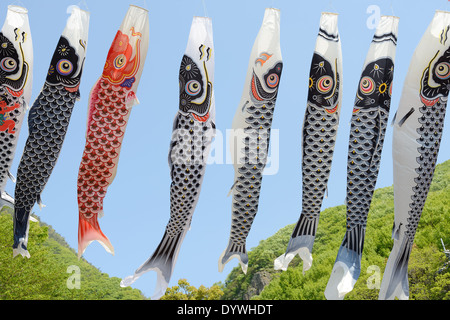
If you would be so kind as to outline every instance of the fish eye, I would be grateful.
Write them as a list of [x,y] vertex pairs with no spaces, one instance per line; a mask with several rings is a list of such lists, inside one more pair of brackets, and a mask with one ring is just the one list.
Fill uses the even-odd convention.
[[201,88],[201,84],[196,80],[191,80],[186,84],[185,89],[186,93],[192,96],[198,94]]
[[360,82],[360,89],[363,94],[368,95],[369,95],[374,92],[375,88],[375,84],[373,79],[370,77],[366,76],[362,78]]
[[322,93],[327,93],[332,89],[333,85],[333,79],[329,76],[326,75],[319,78],[316,85],[318,91]]
[[435,73],[438,78],[442,80],[448,79],[450,76],[450,64],[446,62],[442,62],[437,65],[435,69]]
[[8,72],[13,72],[17,65],[17,63],[13,58],[9,57],[6,57],[2,59],[0,63],[0,67],[3,71]]
[[279,82],[279,76],[275,73],[273,73],[269,75],[268,74],[266,82],[268,87],[273,88],[277,87],[277,86]]
[[70,74],[73,70],[73,65],[69,60],[65,59],[60,59],[62,60],[59,60],[56,66],[56,69],[59,74],[65,76]]
[[121,69],[126,63],[126,58],[124,54],[120,54],[114,59],[113,63],[115,68],[117,69]]

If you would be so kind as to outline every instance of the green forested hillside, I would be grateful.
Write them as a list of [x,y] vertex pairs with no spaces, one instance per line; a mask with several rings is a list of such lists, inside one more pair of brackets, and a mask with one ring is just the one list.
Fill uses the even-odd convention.
[[121,279],[109,276],[103,273],[83,259],[78,260],[76,253],[68,247],[63,238],[56,233],[51,227],[34,222],[30,222],[30,232],[33,236],[29,240],[31,259],[19,257],[12,258],[13,221],[10,208],[4,207],[0,212],[0,300],[85,300],[146,299],[139,290],[130,288],[121,288],[119,284]]
[[[223,299],[280,299],[284,300],[299,299],[312,300],[325,299],[323,293],[328,281],[335,259],[345,231],[346,210],[344,205],[325,209],[321,214],[313,250],[313,266],[303,274],[301,261],[298,256],[292,261],[287,271],[274,271],[273,266],[274,259],[284,253],[292,231],[295,224],[286,226],[271,237],[263,241],[249,252],[249,270],[245,276],[239,267],[234,268],[226,279]],[[450,247],[450,160],[437,166],[433,181],[417,231],[409,265],[410,299],[426,300],[431,299],[435,300],[450,299],[450,268],[441,244],[441,237],[448,250]],[[372,300],[378,299],[379,287],[386,262],[392,248],[393,242],[391,236],[394,215],[393,188],[387,187],[375,191],[368,219],[362,262],[361,274],[352,292],[347,295],[344,299]],[[265,285],[264,290],[257,290]]]

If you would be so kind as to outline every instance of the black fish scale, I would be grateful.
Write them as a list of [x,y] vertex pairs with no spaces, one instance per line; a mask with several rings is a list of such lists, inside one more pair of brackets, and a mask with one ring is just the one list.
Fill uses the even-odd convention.
[[328,112],[323,108],[318,108],[308,103],[304,121],[303,134],[302,174],[303,178],[302,193],[303,193],[302,208],[302,213],[293,231],[292,238],[304,235],[310,235],[314,236],[316,231],[322,203],[327,187],[332,161],[337,132],[338,114]]
[[409,215],[405,233],[410,243],[412,244],[427,196],[436,165],[443,129],[446,110],[446,103],[439,102],[431,107],[423,106],[418,110],[423,114],[418,120],[421,126],[416,130],[421,136],[416,140],[421,146],[417,149],[420,155],[417,159],[419,166],[416,170],[417,176],[414,180],[416,184],[413,189],[414,194],[411,199]]
[[15,190],[16,208],[24,208],[29,212],[32,208],[40,195],[46,184],[55,165],[65,137],[75,101],[78,97],[78,92],[69,92],[61,85],[54,86],[46,82],[41,93],[31,108],[28,120],[29,130],[29,135],[26,142],[23,155],[18,168],[17,177],[17,182]]
[[253,221],[258,209],[259,197],[261,186],[262,174],[266,164],[268,152],[270,135],[270,129],[273,117],[275,103],[271,101],[263,104],[254,104],[247,108],[247,112],[250,114],[246,119],[247,126],[244,130],[245,136],[243,140],[244,150],[245,157],[238,160],[243,164],[238,170],[239,174],[236,183],[234,187],[236,191],[233,196],[232,213],[232,221],[230,238],[230,242],[235,246],[235,251],[240,251],[245,250],[245,240],[250,230]]
[[173,147],[170,154],[172,166],[171,174],[172,178],[172,182],[170,188],[170,219],[166,228],[166,232],[169,237],[175,237],[188,227],[192,218],[200,190],[206,167],[205,159],[203,158],[205,149],[212,139],[209,130],[212,121],[200,122],[194,119],[192,115],[184,115],[178,112],[177,119],[177,125],[172,137]]
[[381,108],[373,108],[369,109],[362,109],[352,114],[352,122],[350,132],[347,172],[347,231],[359,225],[366,227],[367,215],[371,202],[378,174],[382,150],[388,119],[388,113]]

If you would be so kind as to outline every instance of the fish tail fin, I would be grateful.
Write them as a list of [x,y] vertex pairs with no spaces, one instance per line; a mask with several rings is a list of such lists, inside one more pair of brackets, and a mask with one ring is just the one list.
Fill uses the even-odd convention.
[[401,300],[409,300],[408,264],[412,247],[412,243],[406,235],[400,240],[394,240],[394,245],[387,262],[382,281],[379,294],[379,300],[391,300],[397,298]]
[[361,269],[361,260],[365,234],[365,228],[358,224],[357,226],[347,231],[340,247],[328,282],[324,293],[326,298],[329,300],[340,300],[344,299],[345,295],[353,290],[354,285],[359,277]]
[[151,270],[155,271],[157,274],[157,284],[153,295],[150,299],[157,300],[164,295],[169,283],[178,255],[182,243],[187,232],[187,230],[182,231],[175,236],[170,235],[166,230],[160,243],[150,258],[135,271],[133,275],[123,278],[120,284],[121,287],[125,287],[129,286],[145,273]]
[[277,258],[274,262],[274,269],[286,271],[289,264],[297,253],[303,261],[303,272],[307,271],[312,265],[312,256],[311,254],[319,218],[315,217],[311,219],[302,214],[299,219],[294,229],[290,239],[285,253]]
[[89,221],[84,218],[80,215],[79,219],[78,236],[78,258],[80,258],[88,246],[91,242],[96,240],[104,247],[106,251],[114,255],[114,249],[109,239],[105,236],[101,230],[96,218],[94,218]]
[[15,208],[14,213],[14,235],[13,254],[13,258],[19,254],[23,257],[31,258],[27,248],[29,228],[29,223],[30,211],[25,208]]
[[222,272],[225,265],[227,263],[233,258],[237,258],[241,266],[242,271],[246,274],[248,267],[248,255],[246,251],[245,244],[235,244],[230,240],[226,249],[224,250],[219,259],[218,266],[219,272]]

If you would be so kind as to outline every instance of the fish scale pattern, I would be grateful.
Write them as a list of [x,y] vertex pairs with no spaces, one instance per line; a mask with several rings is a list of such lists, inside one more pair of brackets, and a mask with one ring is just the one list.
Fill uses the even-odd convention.
[[25,104],[23,96],[13,96],[6,87],[0,85],[0,104],[2,104],[2,108],[6,107],[12,109],[12,110],[4,114],[3,118],[0,122],[7,120],[13,120],[13,125],[8,130],[0,131],[0,190],[4,190],[9,175],[8,171],[12,164],[17,143],[19,131],[16,129],[21,126],[25,112],[24,104]]
[[210,135],[211,121],[202,122],[195,120],[192,114],[184,115],[180,111],[177,115],[176,129],[173,135],[173,147],[170,153],[172,182],[170,188],[170,220],[166,227],[166,232],[168,236],[173,238],[177,236],[189,227],[197,201],[206,167],[205,154],[205,150],[211,141],[212,136]]
[[323,108],[318,108],[308,103],[304,121],[303,136],[303,144],[302,173],[304,181],[302,188],[303,197],[302,204],[302,213],[293,231],[292,238],[304,235],[310,235],[315,236],[322,203],[327,187],[332,161],[337,132],[337,128],[339,120],[338,114],[329,112]]
[[414,180],[416,184],[413,189],[415,193],[411,197],[410,209],[405,233],[409,241],[412,245],[415,234],[428,193],[431,181],[433,177],[443,130],[445,114],[446,114],[446,104],[441,101],[430,107],[424,105],[418,110],[423,114],[418,120],[421,126],[416,130],[421,136],[416,140],[421,146],[417,149],[420,155],[417,159],[419,166],[416,170],[417,176]]
[[249,114],[246,119],[247,126],[244,130],[245,136],[243,139],[243,144],[244,148],[243,153],[245,156],[239,160],[242,164],[238,171],[237,181],[234,187],[236,191],[233,196],[232,213],[232,224],[230,238],[232,246],[230,251],[245,252],[245,240],[250,230],[253,221],[258,210],[259,198],[263,171],[267,160],[270,135],[270,129],[273,117],[275,104],[272,100],[262,104],[254,104],[246,109]]
[[46,82],[39,96],[36,100],[31,109],[28,117],[29,135],[27,139],[21,161],[18,167],[17,176],[17,182],[15,190],[15,208],[25,208],[28,213],[38,199],[46,184],[56,163],[63,144],[64,138],[66,134],[75,102],[79,95],[79,91],[73,92],[68,91],[61,85],[52,85]]
[[361,109],[353,112],[350,131],[347,172],[347,235],[344,241],[349,249],[353,250],[361,254],[363,245],[363,239],[353,241],[352,238],[363,233],[366,227],[367,218],[379,170],[382,150],[389,115],[387,111],[380,107],[370,107],[372,108]]
[[[388,113],[382,109],[376,108],[360,110],[352,114],[352,123],[349,142],[348,165],[347,178],[349,182],[347,188],[347,200],[349,217],[348,226],[350,228],[357,224],[361,224],[365,226],[365,221],[367,217],[359,216],[357,212],[367,212],[369,208],[379,169],[382,147],[384,140],[386,127],[388,120]],[[368,192],[359,193],[366,189]]]
[[111,183],[117,169],[118,158],[130,111],[126,106],[126,102],[132,92],[129,88],[113,85],[107,80],[103,78],[98,83],[92,94],[94,101],[90,110],[87,133],[86,134],[86,143],[79,170],[77,186],[77,192],[78,204],[81,215],[86,221],[90,221],[93,217],[97,218],[103,214],[103,200],[106,195],[107,188]]

